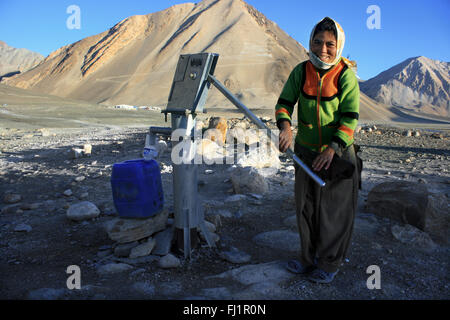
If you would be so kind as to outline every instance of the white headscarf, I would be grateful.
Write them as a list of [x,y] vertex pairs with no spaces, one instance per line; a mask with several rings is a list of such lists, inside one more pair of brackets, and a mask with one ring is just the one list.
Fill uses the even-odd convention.
[[309,52],[309,56],[311,61],[317,68],[325,70],[329,69],[338,63],[341,57],[345,42],[345,34],[342,28],[334,19],[328,18],[334,22],[336,28],[337,34],[337,50],[335,59],[330,63],[324,62],[311,51],[311,48],[315,30],[316,30],[317,26],[321,22],[327,18],[323,18],[319,23],[317,23],[314,27],[311,33],[310,38],[309,48],[310,48]]

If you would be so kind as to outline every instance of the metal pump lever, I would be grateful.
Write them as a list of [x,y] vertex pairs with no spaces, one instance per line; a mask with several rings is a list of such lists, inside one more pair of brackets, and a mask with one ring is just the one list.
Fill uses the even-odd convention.
[[[243,104],[241,103],[239,99],[234,96],[222,83],[216,79],[213,75],[209,74],[207,80],[211,83],[229,100],[238,108],[245,113],[246,116],[261,129],[265,129],[270,140],[272,135],[270,129],[254,114]],[[322,187],[325,187],[325,182],[313,172],[307,165],[303,163],[293,151],[289,147],[285,153],[292,158],[314,181]]]

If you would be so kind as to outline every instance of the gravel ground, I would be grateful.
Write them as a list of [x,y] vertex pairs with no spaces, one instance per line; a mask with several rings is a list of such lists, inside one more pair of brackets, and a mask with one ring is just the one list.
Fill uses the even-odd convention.
[[[363,127],[364,132],[356,134],[356,143],[361,146],[361,157],[364,161],[363,184],[359,199],[359,208],[348,258],[334,281],[328,285],[313,284],[304,277],[290,274],[284,270],[282,263],[298,255],[285,244],[287,240],[274,241],[272,246],[256,242],[254,237],[268,231],[279,231],[283,237],[296,232],[295,227],[285,222],[295,214],[293,192],[294,180],[291,160],[281,157],[282,165],[277,174],[268,178],[269,192],[262,198],[235,205],[226,202],[231,186],[227,165],[201,165],[199,191],[207,210],[230,212],[230,217],[222,216],[216,232],[220,238],[216,248],[209,248],[203,240],[189,261],[178,255],[182,265],[172,269],[161,269],[156,261],[130,262],[131,270],[111,275],[98,274],[98,266],[112,260],[110,252],[114,245],[102,226],[116,216],[110,184],[112,164],[140,157],[145,138],[146,128],[111,127],[66,129],[0,129],[0,299],[277,299],[288,300],[321,299],[448,299],[450,295],[449,281],[448,200],[450,193],[450,147],[448,130],[420,130],[417,137],[415,128],[408,137],[406,128],[382,125]],[[445,223],[438,234],[429,233],[434,245],[431,249],[400,242],[392,235],[392,227],[400,224],[365,211],[365,204],[369,191],[378,184],[387,181],[407,181],[425,184],[437,211]],[[100,209],[100,216],[87,221],[75,222],[66,218],[66,211],[71,205],[81,201],[90,201]],[[159,159],[167,208],[172,209],[172,178],[169,153]],[[233,247],[251,256],[250,260],[240,265],[221,259],[221,253]],[[66,283],[69,276],[66,271],[71,264],[81,268],[81,290],[67,290]],[[372,265],[379,266],[381,275],[381,288],[369,290],[366,284],[370,274],[366,269]],[[69,152],[73,147],[82,148],[85,143],[92,144],[92,156],[72,159]],[[18,202],[6,203],[5,196],[20,195]]]

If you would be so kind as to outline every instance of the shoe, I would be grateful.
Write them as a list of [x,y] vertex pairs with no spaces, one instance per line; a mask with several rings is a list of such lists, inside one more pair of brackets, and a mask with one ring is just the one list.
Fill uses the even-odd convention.
[[313,282],[318,283],[323,283],[328,284],[326,283],[331,283],[338,272],[339,270],[335,271],[337,272],[330,273],[323,270],[319,268],[317,268],[309,275],[308,279]]
[[299,261],[295,260],[289,260],[286,265],[286,269],[291,272],[297,274],[305,274],[310,272],[314,270],[315,268],[315,266],[309,265],[310,266],[305,266],[300,263]]

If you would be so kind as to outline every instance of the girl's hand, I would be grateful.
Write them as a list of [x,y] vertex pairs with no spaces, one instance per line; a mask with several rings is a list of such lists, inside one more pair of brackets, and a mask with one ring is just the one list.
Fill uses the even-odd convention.
[[329,147],[326,149],[320,154],[315,158],[312,164],[312,167],[314,171],[320,171],[324,166],[326,171],[327,170],[328,170],[331,164],[335,151],[333,148]]
[[279,135],[279,149],[281,152],[285,152],[290,146],[292,141],[292,136],[293,136],[290,123],[286,121],[282,123],[283,127],[282,130]]

